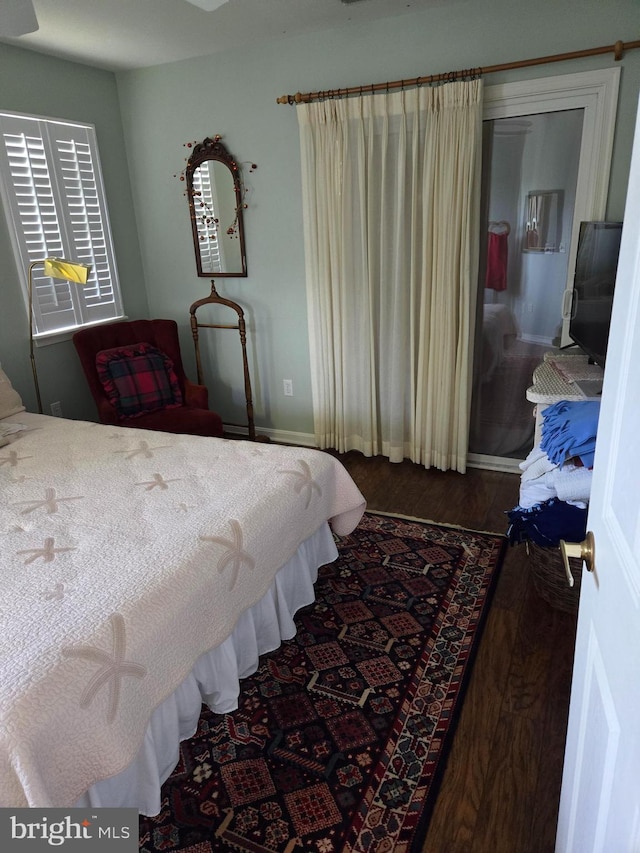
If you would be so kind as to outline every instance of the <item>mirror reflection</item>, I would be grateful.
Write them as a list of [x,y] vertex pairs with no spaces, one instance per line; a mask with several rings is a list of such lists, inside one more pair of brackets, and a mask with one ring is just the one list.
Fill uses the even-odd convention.
[[562,211],[563,191],[558,189],[553,191],[530,191],[525,200],[525,214],[523,251],[547,253],[552,252],[559,252],[562,239]]
[[244,239],[243,214],[244,204],[238,167],[218,136],[195,146],[186,168],[187,194],[190,210],[198,276],[235,277],[245,277],[247,273]]

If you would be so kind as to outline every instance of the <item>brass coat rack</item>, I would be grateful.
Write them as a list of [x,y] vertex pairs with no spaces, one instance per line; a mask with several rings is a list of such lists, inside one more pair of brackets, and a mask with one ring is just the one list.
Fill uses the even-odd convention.
[[[246,327],[243,309],[238,303],[220,296],[215,288],[215,281],[211,279],[211,292],[209,296],[193,303],[190,307],[190,323],[195,349],[198,383],[204,384],[199,344],[199,328],[226,329],[233,329],[239,332],[242,351],[247,418],[248,437],[252,441],[268,441],[268,438],[256,435],[254,417],[251,385],[246,345]],[[210,304],[218,304],[229,308],[236,312],[238,319],[237,324],[202,323],[197,320],[196,313],[199,308]],[[235,423],[230,426],[240,426]]]

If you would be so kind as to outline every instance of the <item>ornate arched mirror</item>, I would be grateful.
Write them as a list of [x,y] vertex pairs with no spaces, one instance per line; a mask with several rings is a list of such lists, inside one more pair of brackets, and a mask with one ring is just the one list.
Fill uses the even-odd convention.
[[190,211],[198,277],[247,277],[247,272],[243,218],[244,203],[243,190],[238,166],[221,141],[220,135],[195,144],[187,163],[185,174],[187,195]]

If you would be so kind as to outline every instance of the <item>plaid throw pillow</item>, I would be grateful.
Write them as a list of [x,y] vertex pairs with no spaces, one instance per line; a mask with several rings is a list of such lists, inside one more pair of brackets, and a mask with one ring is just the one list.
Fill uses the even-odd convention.
[[142,342],[134,345],[100,351],[96,357],[96,365],[99,377],[109,399],[121,416],[134,418],[161,409],[182,406],[182,395],[171,359],[158,349],[147,343]]

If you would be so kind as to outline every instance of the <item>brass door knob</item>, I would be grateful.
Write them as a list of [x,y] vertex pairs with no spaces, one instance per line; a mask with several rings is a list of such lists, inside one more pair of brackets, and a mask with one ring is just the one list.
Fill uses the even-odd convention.
[[588,531],[584,540],[579,543],[570,543],[560,539],[560,548],[568,583],[571,588],[574,584],[574,580],[569,563],[569,558],[578,558],[583,560],[588,571],[593,572],[595,568],[595,540],[592,532]]

